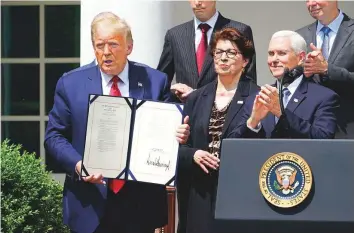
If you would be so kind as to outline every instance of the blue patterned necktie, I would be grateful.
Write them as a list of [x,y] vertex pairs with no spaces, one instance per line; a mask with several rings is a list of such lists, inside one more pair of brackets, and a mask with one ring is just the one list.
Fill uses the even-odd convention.
[[[290,98],[289,98],[291,94],[291,93],[288,88],[284,88],[282,92],[283,92],[283,101],[282,99],[283,103],[285,109],[288,103]],[[277,123],[279,119],[276,117],[275,118],[275,123]]]
[[323,33],[323,41],[321,51],[322,49],[322,53],[325,59],[328,60],[329,54],[329,34],[331,31],[332,30],[328,27],[324,26],[321,30]]
[[283,91],[283,104],[285,109],[287,105],[288,104],[290,95],[291,93],[288,88],[284,88]]

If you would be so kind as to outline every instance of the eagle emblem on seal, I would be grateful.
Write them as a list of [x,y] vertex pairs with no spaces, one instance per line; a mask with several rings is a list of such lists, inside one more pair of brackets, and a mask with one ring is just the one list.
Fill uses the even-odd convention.
[[285,195],[290,194],[288,193],[293,193],[299,184],[299,183],[296,179],[297,170],[293,167],[289,165],[283,165],[285,166],[281,166],[275,171],[277,180],[275,180],[273,185],[275,189],[281,191]]

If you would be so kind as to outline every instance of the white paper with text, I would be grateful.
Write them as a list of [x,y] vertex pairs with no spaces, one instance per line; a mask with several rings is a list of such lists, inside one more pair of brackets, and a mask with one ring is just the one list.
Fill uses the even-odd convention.
[[[96,96],[97,98],[90,104],[89,108],[87,126],[86,139],[83,164],[89,174],[101,174],[107,178],[115,178],[122,173],[126,166],[129,138],[131,115],[132,110],[124,98],[119,98],[107,96]],[[128,99],[132,105],[133,99]],[[92,95],[91,100],[96,97]],[[124,173],[122,177],[124,179]]]

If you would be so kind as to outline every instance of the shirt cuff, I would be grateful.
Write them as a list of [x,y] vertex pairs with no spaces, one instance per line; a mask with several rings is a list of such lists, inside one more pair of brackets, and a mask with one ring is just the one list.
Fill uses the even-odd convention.
[[80,171],[78,171],[75,166],[75,173],[77,174],[78,180],[82,180],[81,179]]
[[256,127],[257,128],[252,128],[249,124],[248,122],[246,123],[248,128],[252,131],[256,133],[258,133],[261,129],[262,127],[260,121],[258,124]]

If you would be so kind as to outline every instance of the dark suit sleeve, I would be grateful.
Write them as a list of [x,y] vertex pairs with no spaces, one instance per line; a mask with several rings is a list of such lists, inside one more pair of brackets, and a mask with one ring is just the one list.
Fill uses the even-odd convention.
[[164,82],[162,91],[161,95],[160,100],[166,102],[170,102],[172,101],[170,87],[167,76],[168,75],[164,74]]
[[56,87],[54,99],[54,108],[50,111],[48,124],[45,136],[44,146],[47,151],[64,169],[68,174],[73,175],[75,174],[75,167],[78,161],[79,161],[83,158],[79,154],[73,147],[69,141],[71,133],[71,113],[66,94],[64,84],[63,77],[59,79]]
[[[256,62],[256,52],[255,52],[252,58],[249,62],[249,63],[246,68],[246,75],[250,77],[254,80],[255,83],[257,83],[257,79]],[[255,43],[254,43],[252,30],[250,26],[247,26],[244,31],[244,35],[252,41],[254,47],[255,49]]]
[[328,64],[328,79],[334,81],[338,81],[343,82],[343,85],[345,85],[345,83],[350,83],[354,84],[354,72],[350,72],[346,69],[335,65],[333,64]]
[[[197,148],[193,148],[193,142],[192,137],[193,135],[190,135],[186,143],[186,144],[180,146],[179,151],[179,156],[180,164],[186,167],[190,167],[193,163],[193,159],[194,153],[198,150]],[[191,117],[193,110],[195,102],[196,97],[193,92],[188,98],[184,107],[184,116],[189,116],[190,118],[189,123],[191,131],[191,134],[193,133],[193,123],[195,119],[191,119]]]
[[[247,98],[241,114],[241,119],[237,127],[233,130],[227,136],[227,138],[265,138],[265,132],[263,126],[258,133],[255,132],[251,130],[247,127],[247,121],[249,118],[252,112],[253,104],[255,97],[254,95]],[[238,118],[234,118],[235,120]]]
[[162,72],[166,73],[168,77],[168,80],[169,88],[171,84],[175,73],[175,71],[172,46],[170,30],[169,32],[168,30],[165,36],[165,40],[162,53],[161,55],[157,69]]
[[323,139],[333,139],[335,135],[337,122],[336,115],[339,108],[339,96],[335,94],[331,94],[328,98],[324,98],[317,108],[317,109],[314,115],[314,119],[312,123],[307,120],[303,119],[292,112],[286,109],[285,108],[286,119],[283,117],[280,118],[278,124],[290,137],[295,138]]

